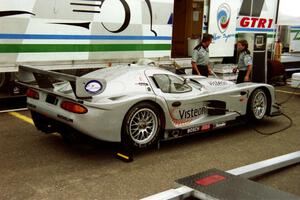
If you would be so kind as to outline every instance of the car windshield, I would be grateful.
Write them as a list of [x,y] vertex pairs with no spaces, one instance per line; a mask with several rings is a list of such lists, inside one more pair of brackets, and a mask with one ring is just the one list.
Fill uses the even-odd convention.
[[183,93],[188,92],[192,90],[192,88],[188,85],[181,79],[175,76],[166,74],[154,74],[153,77],[158,87],[163,91],[161,92],[170,93]]

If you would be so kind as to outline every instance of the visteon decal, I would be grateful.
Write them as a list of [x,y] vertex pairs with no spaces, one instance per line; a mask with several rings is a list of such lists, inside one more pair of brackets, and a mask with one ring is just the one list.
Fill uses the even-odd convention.
[[187,109],[179,110],[179,112],[180,118],[183,119],[194,118],[199,116],[204,115],[207,113],[207,108],[204,106],[205,107],[193,108],[186,110]]

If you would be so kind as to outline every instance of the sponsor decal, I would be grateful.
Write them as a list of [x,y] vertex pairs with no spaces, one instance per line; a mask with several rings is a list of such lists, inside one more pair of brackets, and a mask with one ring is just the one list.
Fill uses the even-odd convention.
[[73,119],[71,119],[65,116],[61,115],[58,114],[57,117],[65,121],[73,123]]
[[218,28],[221,34],[213,33],[213,40],[216,41],[222,39],[224,39],[225,42],[227,42],[229,38],[234,37],[235,37],[235,33],[230,34],[226,34],[226,30],[228,29],[231,19],[231,9],[229,5],[225,3],[224,3],[220,5],[217,12],[217,22]]
[[196,127],[188,128],[187,130],[187,134],[192,133],[198,132],[201,131],[206,131],[211,129],[211,124],[204,124],[206,125]]
[[140,83],[136,83],[136,85],[143,86],[148,86],[148,83],[142,82],[138,82]]
[[231,14],[231,10],[228,4],[224,3],[220,5],[217,12],[217,21],[218,27],[221,33],[223,33],[227,30],[230,20]]
[[296,33],[294,37],[293,36],[293,40],[300,40],[300,30],[293,30],[295,31],[292,31]]
[[[238,23],[240,28],[251,30],[252,29],[256,30],[257,29],[271,29],[273,26],[273,20],[274,19],[261,17],[263,9],[264,10],[268,12],[269,12],[265,2],[265,0],[253,0],[249,1],[247,0],[243,0],[239,13],[239,23]],[[251,8],[253,9],[249,9],[249,6],[253,7]]]
[[182,109],[172,108],[169,113],[172,121],[175,126],[184,126],[189,124],[192,122],[193,118],[198,118],[207,114],[207,110],[208,110],[206,106],[203,106],[198,108]]
[[176,119],[178,118],[174,116],[174,113],[179,111],[175,108],[172,108],[169,113],[170,115],[170,117],[172,121],[175,126],[182,126],[187,125],[191,123],[192,119]]
[[[100,14],[102,9],[105,9],[105,4],[111,3],[113,1],[99,0],[84,0],[86,1],[90,1],[89,3],[77,2],[70,2],[69,5],[69,9],[71,9],[73,13],[82,16],[86,15],[90,16],[92,14]],[[131,9],[127,1],[128,0],[118,0],[122,5],[123,9],[125,13],[124,18],[124,20],[120,27],[116,28],[118,29],[113,30],[108,27],[102,21],[101,23],[102,27],[106,30],[111,33],[118,33],[122,32],[127,29],[127,28],[130,24],[131,18],[132,18],[131,13]],[[6,10],[0,11],[0,17],[7,17],[15,15],[23,15],[25,14],[34,16],[37,14],[24,10],[18,10],[12,9],[14,10]],[[71,26],[80,27],[88,29],[90,29],[90,27],[91,21],[87,22],[79,23],[61,22],[57,23],[58,22],[49,22],[49,24],[53,24]],[[149,12],[150,22],[150,31],[154,34],[155,38],[157,36],[157,32],[153,29],[153,15],[152,5],[150,0],[144,0],[147,6]],[[53,11],[56,12],[54,7]],[[122,12],[120,11],[115,11],[118,12]]]
[[219,122],[221,123],[216,123],[215,126],[215,128],[219,128],[224,127],[226,126],[226,122]]
[[271,28],[273,24],[273,19],[260,18],[256,17],[242,17],[240,20],[240,27],[247,28],[259,28],[263,29],[267,28]]
[[204,107],[197,108],[193,108],[186,110],[187,109],[179,110],[180,119],[187,119],[197,117],[201,115],[203,115],[207,113],[207,108],[206,106]]
[[85,86],[85,90],[90,93],[94,94],[98,93],[102,88],[102,85],[99,81],[95,80],[92,80],[88,82]]
[[193,128],[188,128],[187,130],[187,134],[190,133],[192,133],[200,131],[200,127],[191,127]]
[[227,85],[227,82],[225,81],[219,80],[215,80],[213,81],[208,81],[208,84],[212,86],[223,86]]
[[207,125],[203,125],[201,128],[201,131],[205,131],[210,130],[211,124],[205,124]]

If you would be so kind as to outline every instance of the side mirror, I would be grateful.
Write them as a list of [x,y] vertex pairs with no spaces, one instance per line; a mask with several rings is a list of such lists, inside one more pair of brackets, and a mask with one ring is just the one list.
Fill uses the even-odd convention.
[[188,80],[189,81],[191,80],[188,78],[184,78],[184,79],[183,83],[186,84],[187,84]]

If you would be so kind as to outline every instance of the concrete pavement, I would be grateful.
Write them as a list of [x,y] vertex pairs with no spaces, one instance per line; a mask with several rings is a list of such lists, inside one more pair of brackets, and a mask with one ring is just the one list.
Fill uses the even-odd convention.
[[[59,135],[43,135],[30,124],[8,114],[0,114],[0,200],[13,199],[43,199],[47,200],[72,199],[138,199],[174,187],[174,180],[212,168],[217,168],[225,171],[231,169],[277,156],[300,150],[300,95],[296,95],[287,103],[283,106],[283,111],[293,119],[294,125],[289,129],[270,136],[263,136],[254,131],[251,126],[266,132],[277,130],[285,126],[289,122],[285,117],[268,118],[256,125],[240,126],[182,139],[163,143],[160,150],[155,149],[139,152],[135,155],[133,163],[124,163],[114,158],[116,144],[100,143],[92,148],[76,148],[65,144]],[[300,196],[300,164],[257,178],[256,181]],[[288,97],[289,93],[277,92],[277,98],[279,102]],[[279,87],[280,90],[290,90],[285,87]],[[29,112],[21,112],[21,114],[29,116]]]

